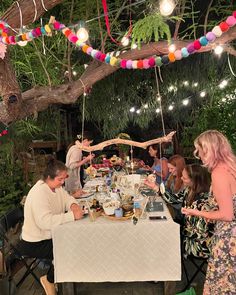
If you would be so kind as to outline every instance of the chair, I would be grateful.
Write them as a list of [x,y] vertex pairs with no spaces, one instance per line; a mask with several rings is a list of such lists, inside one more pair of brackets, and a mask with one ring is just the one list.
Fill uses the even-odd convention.
[[[208,262],[208,258],[199,257],[193,256],[195,255],[190,255],[186,257],[185,258],[182,252],[182,256],[181,258],[182,262],[183,272],[186,278],[187,282],[181,292],[183,292],[190,288],[194,280],[200,273],[206,276],[206,270]],[[195,269],[192,275],[190,277],[186,266],[187,262],[190,262],[192,267],[193,265]]]
[[27,268],[26,269],[23,275],[16,284],[17,288],[24,282],[28,275],[32,275],[37,282],[41,285],[39,279],[34,272],[35,269],[38,265],[40,261],[36,258],[26,256],[21,254],[21,253],[17,247],[17,242],[19,242],[20,237],[17,237],[15,242],[9,235],[10,230],[15,228],[17,226],[21,225],[23,221],[23,208],[18,207],[11,210],[5,214],[0,218],[0,238],[2,242],[2,249],[1,249],[6,266],[6,270],[10,279],[23,267]]

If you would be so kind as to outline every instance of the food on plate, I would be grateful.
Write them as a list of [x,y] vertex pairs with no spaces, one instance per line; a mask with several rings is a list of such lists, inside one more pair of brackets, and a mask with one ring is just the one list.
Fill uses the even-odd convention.
[[103,205],[103,209],[106,215],[114,215],[115,209],[119,208],[120,204],[120,202],[116,200],[112,200],[112,201],[105,202]]
[[148,174],[147,180],[150,182],[155,183],[156,181],[156,175],[154,174],[150,174],[149,176]]
[[95,168],[91,165],[85,170],[87,172],[85,173],[91,176],[94,176],[95,177],[97,173],[97,169]]

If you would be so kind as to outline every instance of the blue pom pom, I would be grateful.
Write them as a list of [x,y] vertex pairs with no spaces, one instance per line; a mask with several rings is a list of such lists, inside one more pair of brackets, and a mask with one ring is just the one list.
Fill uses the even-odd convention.
[[161,60],[164,65],[170,64],[168,63],[170,62],[169,59],[168,55],[163,55],[165,56],[162,56]]
[[34,37],[31,31],[30,33],[29,31],[28,35],[30,39],[34,39]]
[[184,47],[181,49],[182,57],[184,57],[185,58],[189,56],[189,53],[186,47]]
[[44,27],[42,27],[40,28],[42,35],[46,35],[47,33]]
[[204,36],[199,39],[200,43],[202,46],[206,46],[208,43],[208,41],[206,37]]
[[105,58],[105,62],[108,63],[110,63],[110,60],[111,58],[108,54]]

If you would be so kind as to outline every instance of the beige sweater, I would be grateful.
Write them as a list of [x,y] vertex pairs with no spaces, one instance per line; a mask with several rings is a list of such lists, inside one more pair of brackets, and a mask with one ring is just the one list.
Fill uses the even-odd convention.
[[[76,200],[65,191],[62,187],[55,189],[54,193],[44,181],[40,180],[34,185],[27,196],[24,208],[24,222],[22,230],[22,239],[26,241],[33,242],[41,241],[42,240],[51,239],[52,235],[51,232],[52,228],[58,225],[69,222],[74,220],[74,216],[72,211],[70,209],[71,204],[76,203]],[[69,211],[66,213],[64,212]]]

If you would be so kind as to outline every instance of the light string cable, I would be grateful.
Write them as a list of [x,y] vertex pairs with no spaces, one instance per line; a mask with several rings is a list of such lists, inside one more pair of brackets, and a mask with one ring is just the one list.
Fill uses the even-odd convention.
[[131,159],[131,170],[132,176],[134,174],[134,170],[133,167],[134,169],[133,155],[133,147],[131,144],[131,151],[130,149]]
[[84,128],[85,112],[85,107],[86,91],[86,87],[83,81],[81,80],[83,79],[79,79],[80,83],[81,82],[83,89],[84,93],[83,94],[83,98],[82,113],[82,123],[81,138],[81,142],[83,142],[84,134]]
[[17,5],[19,10],[20,22],[20,29],[22,29],[23,25],[22,11],[18,1],[15,1],[15,2]]
[[34,13],[35,11],[34,17],[32,22],[34,23],[35,22],[37,17],[37,11],[38,13],[37,8],[37,6],[35,0],[32,0],[34,5]]
[[231,64],[229,54],[229,52],[227,52],[227,56],[228,64],[231,74],[235,77],[236,77],[236,75],[233,70]]
[[157,71],[156,67],[154,67],[155,73],[155,77],[157,89],[157,97],[159,104],[160,108],[160,112],[162,125],[163,132],[163,136],[166,136],[165,127],[163,115],[162,104],[162,99],[160,93],[159,83],[157,75]]
[[42,6],[45,11],[47,11],[49,10],[45,7],[44,0],[41,0],[41,2]]
[[[46,51],[45,42],[44,35],[42,35],[42,42],[43,50],[43,54],[46,55]],[[41,27],[43,27],[43,21],[41,17],[40,19]]]

